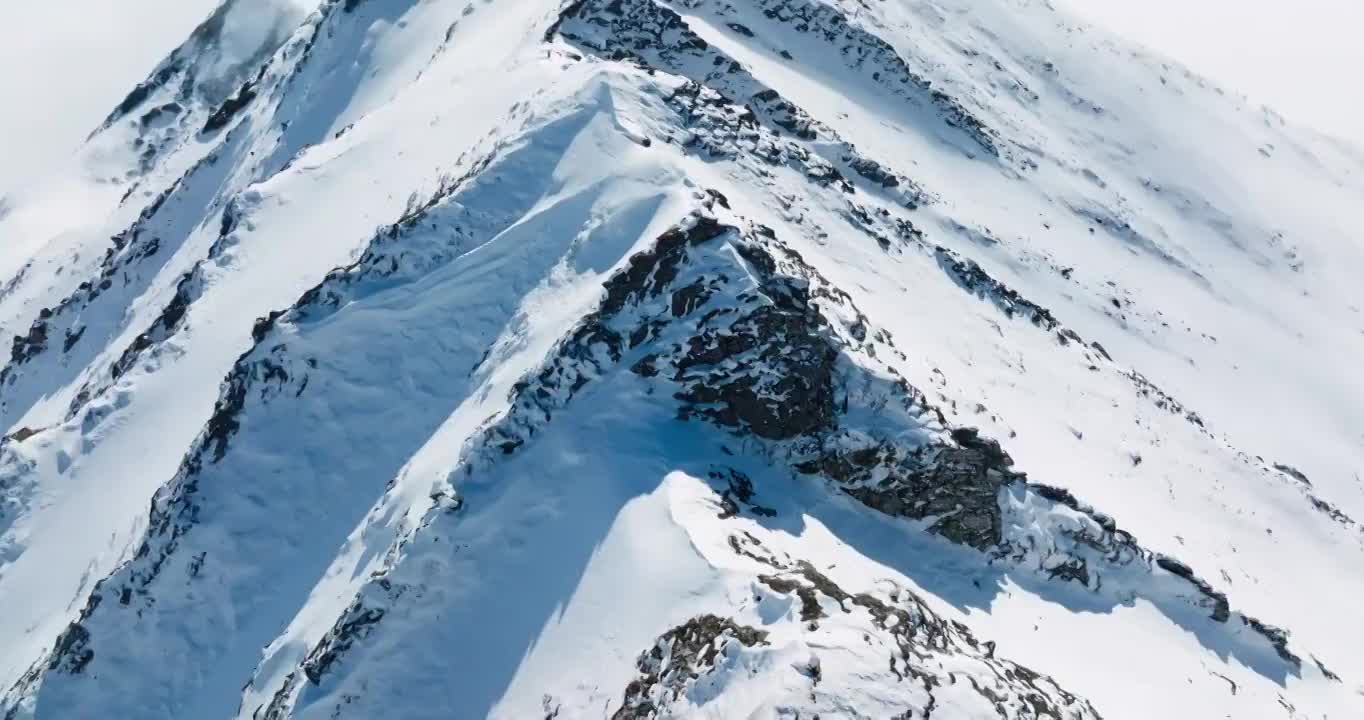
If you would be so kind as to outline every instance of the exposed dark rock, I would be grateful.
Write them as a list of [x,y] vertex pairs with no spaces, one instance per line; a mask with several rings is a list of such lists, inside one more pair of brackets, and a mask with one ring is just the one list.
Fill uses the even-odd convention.
[[[1195,412],[1186,408],[1180,403],[1140,373],[1131,370],[1123,372],[1133,383],[1136,388],[1138,395],[1150,399],[1159,408],[1183,417],[1190,423],[1206,431],[1202,418]],[[1093,346],[1111,360],[1099,344],[1094,342]]]
[[640,676],[631,682],[624,692],[623,705],[612,714],[612,720],[655,718],[662,707],[676,700],[696,679],[714,671],[719,656],[732,652],[735,647],[752,647],[766,644],[767,632],[739,624],[730,619],[708,614],[696,617],[664,633],[652,649],[640,655],[636,663]]
[[829,477],[864,504],[888,515],[934,520],[928,529],[953,541],[983,550],[996,546],[1001,542],[999,493],[1004,486],[1023,479],[1023,475],[1011,469],[1011,462],[995,441],[981,440],[973,436],[967,444],[925,446],[908,451],[886,444],[849,451],[838,450],[795,466],[799,471]]
[[992,302],[1010,318],[1019,313],[1036,325],[1048,331],[1056,330],[1060,323],[1049,310],[1028,300],[1012,289],[992,277],[973,261],[962,257],[948,248],[937,246],[935,252],[940,266],[965,290]]
[[78,622],[72,622],[56,640],[48,669],[60,669],[71,674],[80,674],[94,657],[94,651],[88,647],[91,634]]
[[765,517],[775,516],[775,511],[752,503],[755,494],[752,482],[746,475],[732,468],[720,468],[709,471],[708,475],[712,480],[725,483],[727,487],[722,491],[721,502],[723,511],[719,517],[726,519],[736,516],[740,513],[741,505],[748,507],[754,515]]
[[890,188],[897,187],[901,181],[894,173],[887,170],[877,162],[867,158],[857,157],[848,159],[849,166],[860,175],[884,187]]
[[1301,659],[1288,649],[1288,632],[1282,629],[1265,623],[1255,618],[1242,615],[1242,620],[1246,625],[1269,641],[1278,656],[1293,667],[1298,669],[1301,665]]
[[[681,417],[703,416],[719,424],[735,428],[743,428],[767,439],[780,440],[833,428],[834,400],[832,373],[836,351],[817,338],[815,316],[807,312],[770,306],[761,308],[728,327],[726,333],[710,332],[693,337],[674,378],[686,388],[675,394],[683,403]],[[732,377],[726,368],[735,363],[770,366],[773,371]]]
[[[619,312],[628,302],[637,301],[646,296],[657,296],[666,290],[678,274],[678,265],[685,255],[686,246],[700,244],[715,238],[729,230],[710,217],[698,216],[693,226],[686,229],[673,229],[658,238],[654,247],[631,257],[625,270],[612,276],[605,285],[606,295],[602,305],[602,311],[609,314]],[[702,288],[696,291],[698,295],[705,292]]]
[[1082,585],[1088,587],[1091,581],[1087,562],[1080,558],[1069,558],[1060,564],[1047,569],[1046,572],[1049,578],[1077,582]]
[[28,361],[45,350],[47,341],[47,321],[52,315],[52,311],[48,309],[43,309],[30,327],[28,334],[23,336],[15,336],[13,340],[10,360],[11,364],[20,364]]
[[1359,523],[1332,504],[1314,495],[1309,494],[1308,499],[1314,508],[1331,518],[1332,520],[1348,527],[1357,527]]
[[745,531],[742,538],[738,535],[729,535],[728,542],[731,548],[737,554],[773,568],[781,569],[783,566],[769,553],[764,549],[759,541]]
[[1114,520],[1109,516],[1095,510],[1091,507],[1082,503],[1068,490],[1036,483],[1029,483],[1028,490],[1039,496],[1089,516],[1106,532],[1124,536],[1131,543],[1135,544],[1135,539],[1118,529]]
[[1296,468],[1286,464],[1274,463],[1273,467],[1277,470],[1311,488],[1312,484],[1306,475]]
[[837,604],[844,613],[866,612],[885,646],[890,646],[889,669],[901,681],[916,681],[929,697],[925,706],[896,717],[932,717],[939,700],[935,690],[942,685],[956,685],[961,677],[940,664],[939,658],[952,656],[954,668],[961,668],[963,663],[982,663],[990,667],[990,675],[998,682],[992,687],[971,680],[971,690],[988,699],[1002,717],[1013,717],[1008,708],[1025,712],[1018,717],[1055,718],[1099,718],[1097,711],[1085,700],[1065,690],[1049,678],[1027,668],[996,657],[994,642],[979,642],[965,625],[939,617],[918,595],[902,587],[891,591],[888,600],[873,592],[849,593],[806,561],[798,561],[792,565],[773,564],[784,572],[761,575],[758,581],[779,594],[796,596],[800,601],[800,618],[810,632],[818,627],[818,621],[826,616],[820,598],[824,597]]
[[358,639],[364,637],[369,628],[380,621],[386,612],[381,608],[368,608],[357,602],[347,609],[344,615],[307,657],[302,664],[303,671],[310,682],[315,685],[319,684],[323,675],[327,672],[335,661]]
[[263,67],[260,75],[242,85],[237,92],[222,103],[206,120],[203,131],[209,133],[216,131],[226,126],[239,112],[247,107],[257,96],[257,84],[263,74],[265,68]]
[[[203,447],[207,449],[211,448],[212,462],[219,462],[225,456],[229,440],[240,428],[239,416],[244,406],[251,373],[249,365],[245,365],[239,361],[238,365],[229,376],[207,424],[203,436]],[[191,467],[197,469],[197,464]]]
[[1205,596],[1211,600],[1213,605],[1211,618],[1217,622],[1226,622],[1230,616],[1230,609],[1226,595],[1217,591],[1208,583],[1194,574],[1190,567],[1179,561],[1168,556],[1157,554],[1154,561],[1163,569],[1183,578],[1196,588]]
[[[117,380],[127,372],[144,352],[153,345],[178,331],[191,303],[197,298],[201,288],[201,284],[198,266],[193,270],[184,274],[177,283],[176,291],[159,316],[146,331],[140,333],[113,364],[109,370],[113,380]],[[73,415],[79,404],[74,404],[68,415]]]
[[82,326],[74,330],[70,329],[66,329],[63,344],[63,352],[68,354],[84,334],[86,327]]
[[1327,679],[1331,680],[1338,683],[1341,682],[1341,678],[1335,673],[1328,669],[1320,660],[1313,656],[1313,662]]
[[281,686],[272,697],[270,702],[262,709],[258,709],[257,713],[253,713],[253,720],[286,720],[289,713],[289,704],[290,698],[298,683],[298,676],[297,672],[290,672]]

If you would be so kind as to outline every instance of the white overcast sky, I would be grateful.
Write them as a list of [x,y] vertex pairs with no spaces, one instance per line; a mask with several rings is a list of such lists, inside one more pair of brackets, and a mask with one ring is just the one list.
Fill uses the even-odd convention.
[[1057,5],[1179,61],[1229,89],[1247,94],[1253,101],[1269,105],[1296,122],[1364,144],[1364,0],[1053,0]]
[[[1182,62],[1223,85],[1272,106],[1291,119],[1364,144],[1364,0],[1052,0],[1090,20]],[[122,97],[217,4],[215,0],[0,0],[0,194],[61,161]]]

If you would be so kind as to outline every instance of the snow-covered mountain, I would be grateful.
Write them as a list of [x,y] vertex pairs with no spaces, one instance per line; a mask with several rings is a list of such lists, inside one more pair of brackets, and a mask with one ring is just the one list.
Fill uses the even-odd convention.
[[1077,23],[1037,0],[228,0],[91,134],[76,169],[31,182],[0,201],[0,330],[15,338],[0,377],[0,711],[3,718],[1354,718],[1364,716],[1364,393],[1358,370],[1364,357],[1364,152],[1293,127],[1183,69]]

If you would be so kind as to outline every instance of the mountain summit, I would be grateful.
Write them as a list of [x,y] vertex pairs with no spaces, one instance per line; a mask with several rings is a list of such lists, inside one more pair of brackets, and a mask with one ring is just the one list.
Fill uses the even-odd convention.
[[94,130],[71,171],[36,180],[0,202],[0,331],[14,339],[0,370],[0,710],[4,720],[378,718],[1265,718],[1346,720],[1364,716],[1364,383],[1364,154],[1298,128],[1183,69],[1080,24],[1035,0],[227,0]]

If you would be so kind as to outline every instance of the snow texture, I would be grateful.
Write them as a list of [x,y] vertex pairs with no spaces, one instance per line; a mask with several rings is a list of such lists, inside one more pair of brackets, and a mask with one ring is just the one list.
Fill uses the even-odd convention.
[[0,716],[6,718],[1037,718],[1354,718],[1363,715],[1364,480],[1364,295],[1356,277],[1364,262],[1364,158],[1038,3],[953,0],[499,0],[228,0],[116,107],[65,172],[8,196],[0,207],[0,329],[14,338],[0,374]]

